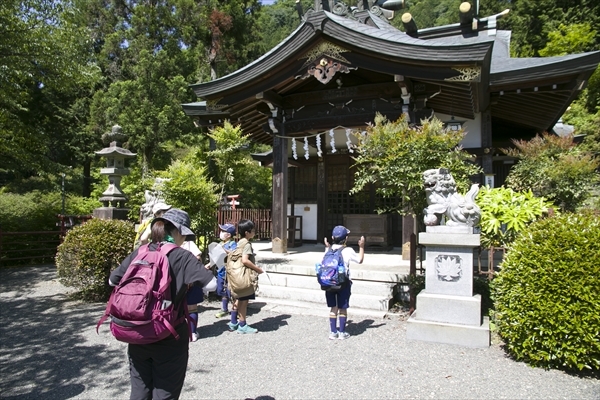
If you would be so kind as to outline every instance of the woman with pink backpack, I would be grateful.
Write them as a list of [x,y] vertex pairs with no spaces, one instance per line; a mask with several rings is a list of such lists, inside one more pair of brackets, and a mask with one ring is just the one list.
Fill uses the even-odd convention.
[[[116,286],[104,316],[112,316],[111,331],[117,339],[129,343],[128,356],[130,367],[131,399],[179,399],[185,378],[188,360],[189,339],[189,328],[186,319],[186,295],[189,286],[201,286],[207,291],[216,290],[216,280],[212,272],[206,269],[192,253],[179,247],[185,241],[187,236],[195,234],[190,230],[190,218],[185,211],[178,209],[170,209],[161,216],[154,219],[151,226],[151,242],[137,249],[124,260],[119,267],[110,274],[109,283]],[[145,315],[136,319],[134,311],[121,310],[123,303],[128,302],[134,304],[130,297],[139,293],[143,285],[151,286],[147,296],[141,296],[138,308],[146,308]],[[119,303],[112,299],[124,299]]]

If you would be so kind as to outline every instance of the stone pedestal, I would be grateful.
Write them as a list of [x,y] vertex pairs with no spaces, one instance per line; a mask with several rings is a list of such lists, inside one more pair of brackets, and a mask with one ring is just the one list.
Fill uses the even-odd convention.
[[489,320],[481,317],[481,295],[473,295],[473,248],[479,246],[480,238],[478,234],[473,234],[473,228],[466,226],[428,226],[426,232],[419,234],[419,242],[426,246],[426,288],[417,297],[416,310],[408,320],[407,338],[411,339],[461,345],[468,347],[488,347],[490,343]]
[[104,207],[100,207],[93,210],[93,217],[101,219],[109,219],[128,220],[128,214],[131,209],[128,208]]

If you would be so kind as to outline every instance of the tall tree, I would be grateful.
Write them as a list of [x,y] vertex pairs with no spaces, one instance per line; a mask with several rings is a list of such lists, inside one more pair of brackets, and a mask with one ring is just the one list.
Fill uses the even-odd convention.
[[183,113],[180,104],[196,100],[188,84],[219,76],[230,68],[237,69],[259,54],[252,50],[254,41],[252,26],[260,9],[258,0],[241,0],[223,1],[161,0],[150,2],[127,0],[116,2],[105,0],[81,1],[82,18],[93,31],[98,61],[107,79],[94,96],[88,129],[99,135],[117,122],[130,137],[126,146],[140,155],[143,171],[165,168],[171,160],[173,144],[188,146],[199,140],[191,120]]
[[4,0],[0,6],[0,168],[5,180],[28,176],[39,171],[56,171],[62,169],[61,164],[70,165],[76,156],[70,136],[64,134],[76,131],[77,122],[75,116],[77,97],[90,95],[90,89],[98,78],[98,71],[89,61],[87,29],[77,26],[65,17],[73,12],[72,5],[67,2],[58,2],[50,0]]

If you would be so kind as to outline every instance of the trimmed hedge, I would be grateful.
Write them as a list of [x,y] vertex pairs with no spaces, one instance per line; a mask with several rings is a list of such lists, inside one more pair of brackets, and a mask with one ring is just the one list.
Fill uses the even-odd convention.
[[59,280],[63,285],[76,288],[80,297],[85,300],[96,301],[103,301],[107,300],[112,289],[108,284],[109,273],[120,264],[125,257],[131,253],[135,232],[133,223],[117,220],[103,220],[94,218],[80,226],[76,227],[69,231],[64,241],[58,248],[56,263]]
[[567,214],[534,222],[523,234],[516,239],[501,266],[501,270],[492,283],[492,293],[495,304],[495,320],[500,336],[504,339],[508,352],[516,358],[535,366],[573,370],[591,369],[600,370],[600,217],[591,214]]

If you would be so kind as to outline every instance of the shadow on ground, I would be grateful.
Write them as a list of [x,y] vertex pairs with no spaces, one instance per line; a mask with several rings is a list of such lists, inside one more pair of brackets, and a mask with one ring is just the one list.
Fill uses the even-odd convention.
[[[123,365],[124,347],[120,345],[108,345],[86,342],[84,332],[94,326],[104,309],[104,304],[85,304],[72,301],[64,294],[56,293],[55,268],[51,266],[30,267],[0,270],[0,391],[2,399],[32,399],[47,398],[66,399],[76,396],[84,391],[94,387],[93,375],[115,370]],[[127,390],[123,385],[123,379],[110,382],[115,396]],[[29,273],[30,268],[37,268],[40,272],[33,274]],[[43,291],[33,289],[39,285],[43,285]],[[102,388],[107,388],[106,382],[102,382]]]

